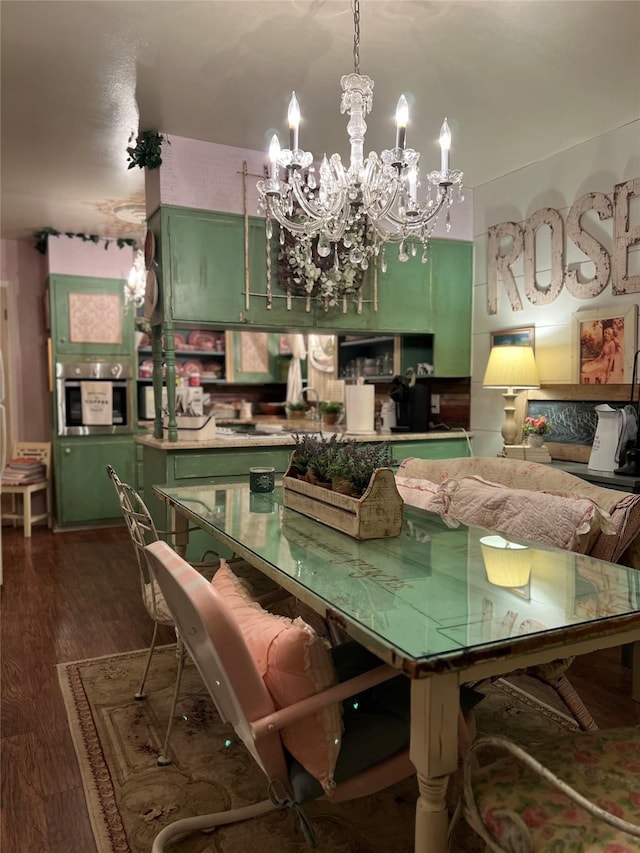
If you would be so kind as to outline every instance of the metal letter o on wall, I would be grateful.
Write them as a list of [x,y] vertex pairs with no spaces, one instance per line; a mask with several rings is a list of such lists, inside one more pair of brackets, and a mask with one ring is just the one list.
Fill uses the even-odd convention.
[[[564,229],[562,219],[558,211],[550,208],[541,208],[532,215],[526,223],[524,231],[524,280],[525,294],[532,304],[538,306],[550,304],[558,297],[563,287],[564,271]],[[536,235],[537,230],[544,225],[548,225],[551,232],[551,280],[548,286],[543,287],[538,284],[536,277],[535,257]]]

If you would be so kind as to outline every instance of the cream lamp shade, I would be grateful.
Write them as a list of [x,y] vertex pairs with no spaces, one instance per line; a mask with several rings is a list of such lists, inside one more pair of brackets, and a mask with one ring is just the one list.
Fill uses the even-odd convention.
[[492,535],[480,539],[480,544],[487,577],[490,583],[503,587],[523,587],[529,582],[533,554],[531,549],[521,544],[511,542],[498,535]]
[[501,431],[505,445],[513,445],[520,431],[515,421],[515,389],[531,389],[540,387],[532,346],[506,345],[492,347],[483,382],[483,388],[493,388],[506,389],[502,396],[505,400],[505,419]]

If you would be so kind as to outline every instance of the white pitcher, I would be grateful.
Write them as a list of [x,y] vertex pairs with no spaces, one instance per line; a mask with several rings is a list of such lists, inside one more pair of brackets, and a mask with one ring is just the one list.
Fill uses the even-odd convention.
[[594,407],[598,417],[598,421],[595,434],[588,466],[592,470],[606,472],[613,472],[618,466],[617,454],[620,435],[624,432],[626,421],[626,413],[621,409],[614,408],[605,403]]

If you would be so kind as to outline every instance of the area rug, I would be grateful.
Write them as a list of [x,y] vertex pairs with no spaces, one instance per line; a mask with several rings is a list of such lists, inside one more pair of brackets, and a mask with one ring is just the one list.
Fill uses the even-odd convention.
[[[176,646],[166,646],[156,650],[146,688],[147,700],[133,700],[144,665],[145,650],[58,665],[58,673],[84,786],[89,813],[99,853],[149,853],[154,838],[163,826],[181,817],[235,808],[266,798],[264,778],[231,728],[220,720],[193,664],[187,663],[172,741],[173,764],[161,768],[155,762],[163,741],[176,671]],[[417,785],[413,777],[375,796],[338,805],[317,801],[304,806],[318,840],[317,850],[335,853],[400,853],[413,850],[413,831]],[[294,813],[288,809],[250,821],[220,828],[210,834],[196,833],[170,845],[171,853],[244,853],[253,849],[262,853],[300,853],[309,849]],[[545,739],[570,725],[566,717],[546,707],[544,715],[529,705],[526,694],[492,685],[477,709],[478,730],[488,733],[502,732],[525,744]],[[462,822],[457,831],[454,850],[466,853],[485,849]]]

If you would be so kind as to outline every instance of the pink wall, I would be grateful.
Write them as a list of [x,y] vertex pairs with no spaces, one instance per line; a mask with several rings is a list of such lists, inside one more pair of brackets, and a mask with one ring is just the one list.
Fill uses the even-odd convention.
[[51,439],[51,396],[48,390],[47,369],[47,336],[44,319],[44,297],[47,272],[47,258],[36,251],[32,241],[2,240],[0,244],[1,269],[0,276],[8,291],[9,331],[9,368],[11,375],[7,378],[13,388],[13,395],[7,415],[10,422],[16,426],[14,438],[33,441],[45,441]]
[[133,249],[128,246],[118,247],[117,242],[111,241],[105,246],[105,242],[94,243],[64,236],[48,238],[48,273],[119,279],[127,279],[133,260]]

